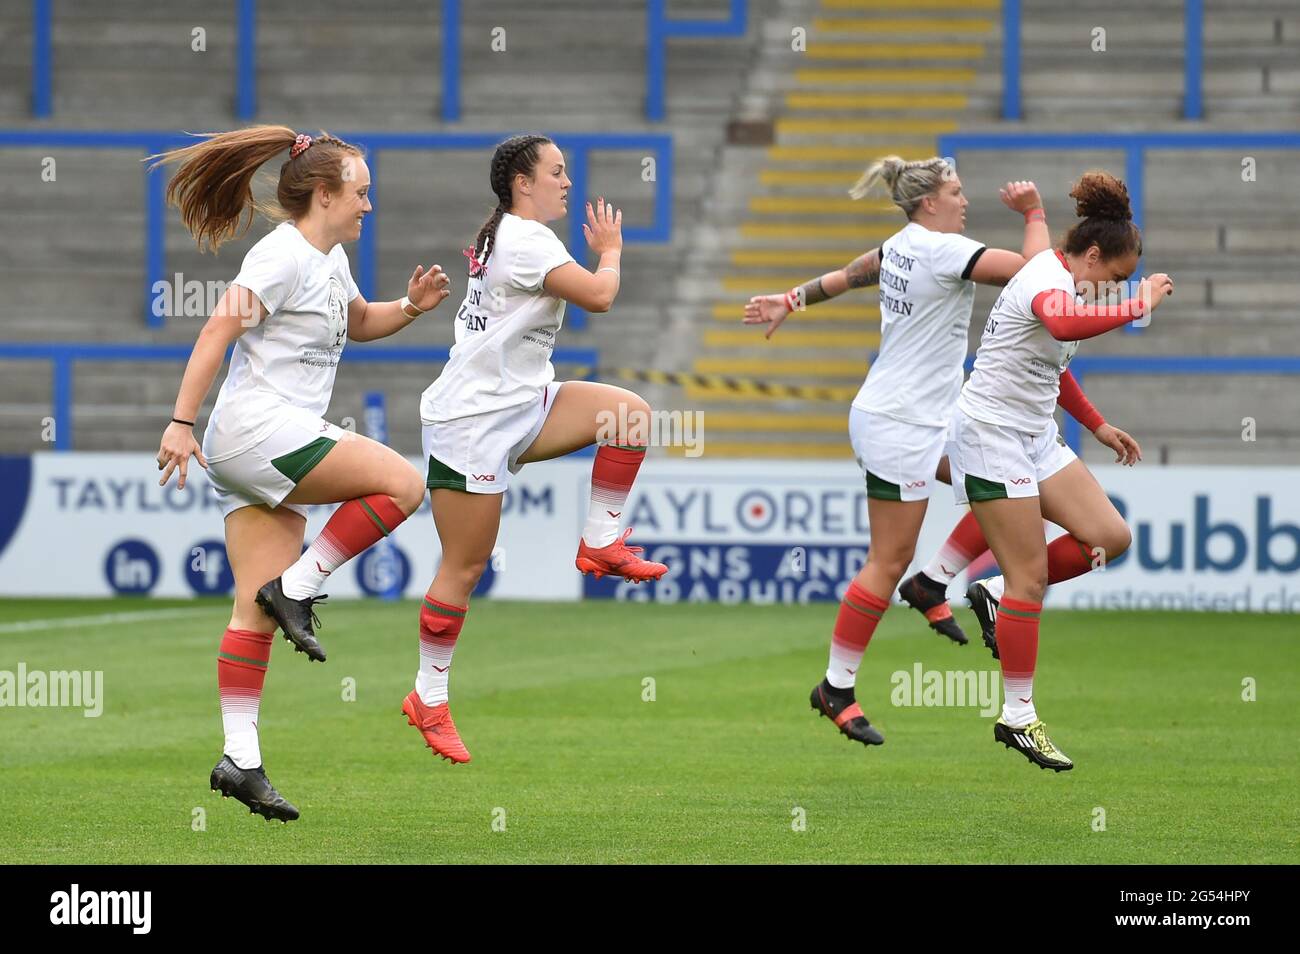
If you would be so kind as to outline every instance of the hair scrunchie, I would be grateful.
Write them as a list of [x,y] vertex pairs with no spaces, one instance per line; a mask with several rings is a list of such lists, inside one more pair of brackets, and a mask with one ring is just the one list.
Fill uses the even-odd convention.
[[290,159],[296,158],[308,149],[312,145],[314,140],[310,135],[304,134],[299,134],[296,137],[290,151]]

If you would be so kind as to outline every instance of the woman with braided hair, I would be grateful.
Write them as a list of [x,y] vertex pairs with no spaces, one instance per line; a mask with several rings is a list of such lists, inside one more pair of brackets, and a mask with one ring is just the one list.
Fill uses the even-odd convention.
[[454,762],[470,761],[447,706],[449,669],[470,599],[496,543],[504,492],[512,475],[527,463],[557,458],[597,443],[588,516],[577,550],[576,565],[580,572],[622,577],[633,582],[660,578],[668,567],[640,558],[641,548],[626,545],[631,528],[619,534],[619,518],[645,453],[650,411],[645,401],[626,389],[589,381],[557,382],[550,359],[567,301],[597,314],[609,311],[620,287],[621,212],[603,200],[586,204],[585,238],[600,260],[594,273],[576,262],[546,223],[565,216],[570,183],[561,150],[546,137],[525,134],[499,143],[491,161],[490,184],[498,203],[467,254],[470,269],[466,295],[455,320],[455,343],[445,368],[421,397],[423,447],[433,512],[443,557],[419,613],[420,663],[415,686],[401,708],[435,754]]
[[[448,280],[439,266],[416,268],[400,301],[367,302],[354,284],[342,243],[358,239],[369,204],[370,173],[359,148],[329,135],[299,135],[287,127],[263,125],[203,137],[200,142],[153,157],[155,164],[180,163],[166,193],[199,243],[213,250],[251,226],[254,210],[285,220],[249,249],[238,274],[199,333],[156,459],[164,485],[175,471],[183,489],[191,455],[204,468],[224,516],[226,549],[235,580],[235,605],[218,653],[218,682],[225,738],[223,756],[210,775],[211,786],[269,819],[294,820],[300,814],[270,783],[263,768],[257,729],[261,694],[276,626],[309,659],[324,661],[325,653],[313,631],[313,604],[326,577],[393,529],[420,506],[425,488],[418,472],[393,449],[324,421],[345,339],[364,341],[393,335],[448,296]],[[279,174],[275,205],[263,206],[254,200],[250,184],[260,166],[288,150]],[[233,343],[230,365],[199,446],[192,432],[199,409]],[[341,503],[315,541],[303,552],[307,505]]]
[[[1047,585],[1077,577],[1124,553],[1132,539],[1125,521],[1090,471],[1058,436],[1053,409],[1082,393],[1067,369],[1081,339],[1094,337],[1151,313],[1174,288],[1169,276],[1157,273],[1139,284],[1138,294],[1118,305],[1100,305],[1135,272],[1142,251],[1141,236],[1132,219],[1126,185],[1103,171],[1085,173],[1070,192],[1081,220],[1071,227],[1059,248],[1040,251],[1007,285],[989,314],[970,377],[961,390],[953,423],[952,484],[958,503],[969,503],[1004,576],[971,586],[972,604],[987,634],[995,625],[1005,700],[993,737],[1043,769],[1070,770],[1074,764],[1050,739],[1033,703],[1033,681],[1039,641],[1039,618]],[[1085,400],[1079,419],[1129,467],[1142,457],[1137,441],[1111,425]],[[1064,528],[1066,533],[1046,545],[1043,520]]]
[[[769,338],[791,312],[835,297],[852,288],[880,284],[881,349],[849,411],[849,435],[855,455],[864,472],[871,533],[867,561],[845,591],[835,620],[825,678],[811,691],[811,708],[830,719],[845,737],[869,745],[884,743],[883,735],[868,721],[855,697],[856,676],[868,644],[912,558],[935,483],[949,480],[945,455],[950,420],[961,384],[976,283],[1004,286],[1031,257],[1047,247],[1050,241],[1040,195],[1032,182],[1010,182],[1000,191],[1003,203],[1025,217],[1022,251],[990,249],[964,235],[967,200],[955,170],[940,156],[911,162],[891,155],[875,161],[849,191],[856,200],[882,186],[909,221],[903,229],[844,267],[779,295],[756,296],[745,306],[744,323],[765,325]],[[925,615],[931,627],[961,645],[968,642],[946,602],[947,579],[929,567],[906,581],[899,591],[902,598]],[[961,520],[949,541],[960,539],[973,556],[987,549],[977,523],[972,518]]]

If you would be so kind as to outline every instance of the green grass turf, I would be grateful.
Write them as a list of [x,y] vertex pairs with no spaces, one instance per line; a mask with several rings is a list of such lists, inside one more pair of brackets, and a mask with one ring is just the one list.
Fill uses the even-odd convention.
[[[973,708],[893,707],[890,675],[920,662],[928,669],[992,670],[995,665],[982,645],[952,646],[904,607],[890,611],[871,645],[859,682],[859,699],[888,742],[869,751],[844,739],[808,708],[807,693],[823,672],[833,606],[761,606],[475,603],[455,661],[453,710],[474,762],[457,767],[433,758],[398,709],[417,669],[416,603],[336,603],[324,609],[327,664],[310,663],[277,636],[261,714],[263,752],[272,780],[304,814],[290,826],[267,822],[208,790],[208,774],[221,752],[214,652],[229,611],[223,602],[0,601],[0,622],[184,607],[186,615],[150,621],[0,634],[0,669],[101,669],[106,707],[97,720],[70,709],[0,708],[0,862],[155,862],[1299,862],[1296,729],[1300,688],[1300,649],[1293,617],[1172,613],[1046,613],[1035,698],[1058,744],[1077,762],[1071,773],[1044,772],[992,740],[992,721]],[[1258,701],[1241,700],[1244,677],[1257,679]],[[342,701],[343,678],[356,680],[356,702]],[[641,701],[644,677],[655,679],[656,701]],[[206,810],[206,831],[191,830],[194,808]],[[806,812],[806,831],[791,830],[796,807]],[[1096,807],[1105,809],[1106,831],[1092,830]],[[505,809],[505,832],[491,828],[497,808]],[[964,608],[957,617],[973,634],[975,621]]]

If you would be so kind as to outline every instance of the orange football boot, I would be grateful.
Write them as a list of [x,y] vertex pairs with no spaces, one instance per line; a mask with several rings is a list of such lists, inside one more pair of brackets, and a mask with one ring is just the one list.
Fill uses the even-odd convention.
[[625,542],[632,532],[632,528],[628,527],[621,536],[612,543],[602,548],[591,548],[581,538],[574,566],[583,574],[594,573],[597,579],[607,575],[620,577],[634,583],[639,583],[645,580],[655,580],[663,576],[669,569],[666,565],[645,560],[636,555],[644,552],[641,546],[628,546]]
[[459,735],[446,702],[431,707],[424,705],[417,690],[412,690],[402,703],[402,712],[407,716],[409,724],[419,728],[428,746],[438,755],[454,763],[467,763],[472,759]]

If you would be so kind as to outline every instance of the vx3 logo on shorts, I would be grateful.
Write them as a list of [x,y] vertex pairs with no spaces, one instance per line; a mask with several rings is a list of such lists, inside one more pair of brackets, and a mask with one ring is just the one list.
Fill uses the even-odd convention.
[[482,475],[476,474],[472,474],[474,480],[481,482],[495,482],[495,474],[486,474]]
[[1011,478],[1011,483],[1018,485],[1023,485],[1028,484],[1032,479],[1028,477],[1023,477],[1021,478]]
[[922,487],[926,486],[926,480],[923,480],[908,482],[903,485],[907,488],[915,488]]

